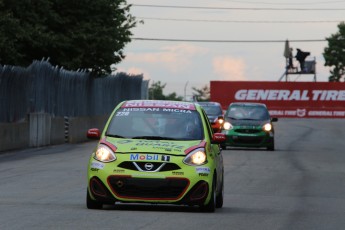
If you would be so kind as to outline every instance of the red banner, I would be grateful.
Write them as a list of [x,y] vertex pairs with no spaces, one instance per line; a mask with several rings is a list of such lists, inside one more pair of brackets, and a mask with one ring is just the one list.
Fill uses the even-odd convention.
[[339,82],[264,82],[242,81],[211,81],[210,85],[211,101],[215,101],[221,103],[223,109],[227,109],[230,103],[235,102],[256,102],[266,104],[272,117],[292,117],[315,118],[345,118],[345,83]]

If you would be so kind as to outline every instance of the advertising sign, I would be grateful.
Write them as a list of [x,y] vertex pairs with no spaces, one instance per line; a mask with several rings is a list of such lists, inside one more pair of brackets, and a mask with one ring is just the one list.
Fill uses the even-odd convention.
[[337,82],[265,82],[243,81],[211,81],[210,83],[211,101],[215,101],[221,103],[223,109],[227,109],[230,103],[235,102],[252,102],[265,103],[272,117],[290,117],[313,118],[345,118],[345,83]]

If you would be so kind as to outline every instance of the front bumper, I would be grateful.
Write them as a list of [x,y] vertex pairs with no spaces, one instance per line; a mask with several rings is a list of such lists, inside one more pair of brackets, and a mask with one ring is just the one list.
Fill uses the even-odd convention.
[[233,130],[224,130],[221,132],[226,134],[226,141],[223,145],[223,146],[244,147],[266,147],[274,145],[274,134],[272,131],[268,132],[262,130],[254,133],[251,133],[237,132]]
[[[108,204],[113,204],[116,202],[132,202],[137,203],[141,202],[150,203],[178,204],[197,205],[202,205],[207,203],[210,198],[210,191],[213,175],[212,171],[207,164],[199,167],[189,166],[182,163],[174,166],[165,167],[166,171],[151,172],[145,171],[140,171],[132,167],[130,161],[122,161],[118,160],[110,163],[101,163],[101,167],[95,168],[95,161],[92,157],[89,162],[88,179],[88,191],[92,198],[100,202]],[[177,156],[169,156],[172,158],[182,158]],[[160,162],[153,162],[156,164]]]
[[197,205],[203,205],[208,197],[209,191],[209,186],[208,182],[201,180],[199,181],[186,192],[189,186],[185,184],[186,178],[173,179],[174,183],[171,183],[172,179],[153,179],[133,178],[129,176],[123,177],[111,176],[110,179],[112,181],[110,185],[111,191],[108,189],[108,185],[104,184],[98,177],[91,178],[89,185],[89,192],[94,199],[105,204],[113,204],[116,202],[149,203],[174,204]]

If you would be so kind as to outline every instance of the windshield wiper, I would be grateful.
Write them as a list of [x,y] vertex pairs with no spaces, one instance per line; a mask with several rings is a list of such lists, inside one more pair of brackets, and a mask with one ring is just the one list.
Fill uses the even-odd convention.
[[106,134],[106,136],[117,138],[125,138],[125,137],[118,135],[110,134]]
[[136,137],[132,137],[132,139],[139,139],[154,140],[177,140],[174,138],[170,137],[154,136],[134,136]]

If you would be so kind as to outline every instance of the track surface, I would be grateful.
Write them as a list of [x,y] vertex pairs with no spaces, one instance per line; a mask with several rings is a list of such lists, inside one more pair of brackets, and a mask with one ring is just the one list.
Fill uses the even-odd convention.
[[0,230],[25,229],[135,229],[145,230],[168,229],[194,229],[222,229],[303,230],[310,229],[314,230],[345,229],[345,120],[337,119],[281,119],[275,124],[276,132],[276,151],[272,152],[258,149],[228,149],[223,151],[225,168],[225,188],[224,207],[213,213],[200,213],[197,208],[154,205],[126,205],[108,206],[103,210],[88,210],[85,205],[86,185],[86,167],[89,156],[96,143],[92,142],[73,145],[63,145],[17,151],[0,154]]

